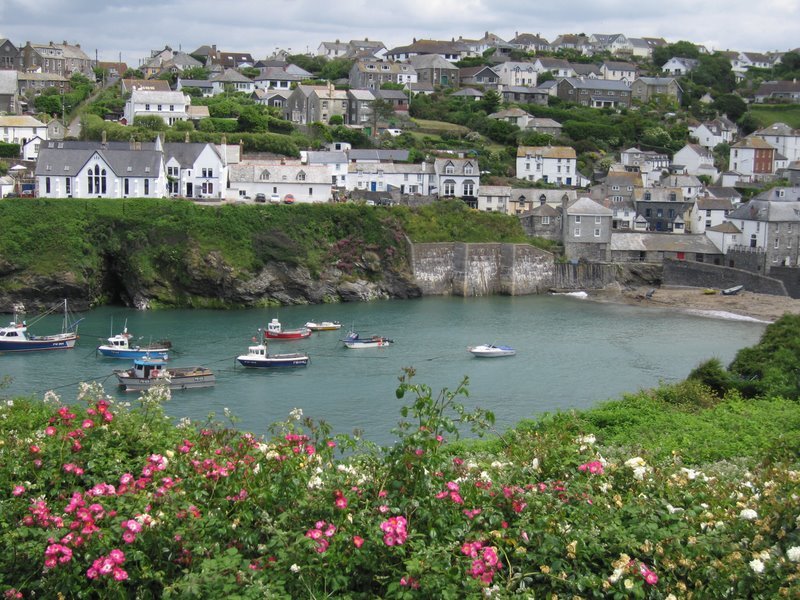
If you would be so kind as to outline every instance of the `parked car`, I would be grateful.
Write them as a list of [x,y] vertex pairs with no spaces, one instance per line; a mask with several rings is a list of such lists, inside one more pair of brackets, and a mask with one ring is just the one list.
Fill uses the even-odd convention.
[[400,129],[394,128],[389,128],[385,130],[386,133],[394,137],[400,135],[404,132]]
[[255,196],[255,202],[260,203],[265,203],[266,201],[266,195],[262,193],[257,193]]
[[26,189],[21,191],[20,197],[32,198],[35,196],[34,192],[35,191],[30,189]]
[[295,201],[294,195],[290,194],[286,194],[283,201],[286,204],[293,204]]
[[270,197],[270,203],[275,204],[281,203],[280,202],[280,198],[279,194],[275,193],[272,193]]
[[16,192],[7,192],[4,197],[7,198],[18,198],[19,196],[20,195]]

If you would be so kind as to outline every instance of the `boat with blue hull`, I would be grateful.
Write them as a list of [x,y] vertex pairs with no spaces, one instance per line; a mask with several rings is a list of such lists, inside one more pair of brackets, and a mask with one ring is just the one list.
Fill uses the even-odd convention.
[[297,367],[304,367],[308,365],[310,359],[308,355],[302,352],[273,354],[269,353],[266,345],[262,344],[252,346],[248,347],[248,353],[237,357],[237,360],[242,366],[250,368],[274,368]]
[[127,359],[138,359],[147,357],[168,360],[171,347],[171,342],[164,340],[150,344],[138,345],[131,342],[133,337],[127,330],[126,326],[122,333],[117,334],[107,338],[107,344],[98,346],[97,351],[100,355],[110,358]]
[[77,327],[80,320],[71,320],[66,299],[62,304],[56,305],[35,319],[34,323],[39,321],[43,317],[53,313],[63,307],[64,315],[61,333],[40,336],[29,333],[27,321],[21,319],[21,314],[25,313],[24,306],[17,303],[14,307],[14,317],[7,327],[0,327],[0,352],[20,352],[67,349],[73,349],[78,339]]

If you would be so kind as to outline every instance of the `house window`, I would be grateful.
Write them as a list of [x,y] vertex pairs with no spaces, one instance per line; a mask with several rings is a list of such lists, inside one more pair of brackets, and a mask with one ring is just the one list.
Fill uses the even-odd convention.
[[264,181],[269,180],[270,176],[270,172],[266,169],[261,172],[260,176],[260,180]]
[[123,192],[125,196],[129,195],[129,178],[124,178],[123,183]]
[[66,194],[69,196],[67,197],[71,196],[71,177],[66,177],[65,180],[65,184]]
[[308,188],[308,193],[309,197],[313,196],[313,188],[311,187]]
[[445,180],[443,183],[443,192],[444,196],[455,196],[455,181],[451,180]]
[[599,228],[595,228],[594,231],[594,237],[600,237],[601,235],[601,229]]
[[299,181],[305,181],[306,179],[306,175],[304,171],[300,171],[299,173],[298,171],[297,178],[295,178]]
[[779,238],[776,237],[774,243],[774,248],[779,248]]
[[574,221],[576,224],[581,222],[581,217],[580,215],[576,215],[574,218]]
[[574,237],[576,237],[576,238],[581,236],[581,229],[579,228],[574,228]]
[[645,192],[644,196],[644,200],[646,201],[650,201],[651,199],[651,193],[649,192]]
[[600,216],[596,216],[595,219],[595,224],[601,224],[601,218]]
[[50,177],[46,177],[45,180],[45,192],[50,195],[51,189],[51,181]]
[[464,174],[467,175],[472,175],[473,173],[473,166],[469,163],[464,166]]
[[107,184],[106,175],[106,169],[101,170],[98,165],[95,165],[93,169],[89,167],[88,184],[88,192],[91,194],[97,194],[106,193]]
[[463,196],[474,196],[474,183],[470,180],[465,180],[463,184]]
[[549,225],[550,223],[550,217],[548,216],[542,216],[541,219],[541,224],[544,225]]
[[144,195],[149,195],[150,192],[149,191],[150,188],[149,183],[149,179],[144,179]]
[[452,163],[448,163],[445,167],[445,174],[454,174],[455,170],[455,169]]

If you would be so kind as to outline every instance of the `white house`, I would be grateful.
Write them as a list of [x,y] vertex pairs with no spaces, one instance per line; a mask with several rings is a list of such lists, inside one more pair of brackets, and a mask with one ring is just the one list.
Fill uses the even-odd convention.
[[741,230],[733,223],[729,221],[725,221],[724,223],[706,228],[705,233],[706,237],[719,248],[723,254],[727,253],[729,248],[743,245],[743,235]]
[[515,212],[511,205],[511,198],[512,188],[509,186],[491,186],[485,185],[480,188],[477,205],[477,210],[488,212],[499,212],[505,214],[511,214]]
[[299,203],[325,203],[331,201],[332,191],[331,179],[327,166],[304,164],[299,161],[275,160],[243,160],[240,164],[230,166],[229,173],[230,185],[225,196],[231,200],[248,197],[254,198],[258,194],[263,194],[268,198],[275,196],[284,201],[291,199]]
[[698,144],[686,144],[682,149],[675,153],[673,160],[673,166],[682,166],[685,174],[697,176],[704,175],[710,177],[713,182],[718,178],[719,172],[714,165],[714,157],[711,151]]
[[669,74],[676,76],[681,76],[686,75],[698,65],[699,61],[695,59],[679,57],[672,57],[662,66],[662,73]]
[[228,165],[223,152],[215,145],[207,143],[166,143],[164,147],[164,153],[167,181],[166,185],[167,193],[171,196],[179,196],[189,198],[210,198],[221,199],[225,197],[225,190],[228,178]]
[[77,197],[92,198],[165,197],[167,180],[164,167],[164,153],[159,139],[152,149],[142,149],[140,144],[130,144],[121,143],[104,145],[91,142],[74,143],[66,142],[49,142],[41,147],[35,171],[37,193],[39,197],[56,198]]
[[0,140],[6,143],[14,143],[23,145],[29,140],[37,136],[43,140],[47,140],[47,128],[46,124],[31,116],[4,116],[0,115]]
[[434,193],[436,186],[436,176],[433,164],[425,162],[420,164],[387,162],[377,163],[360,162],[349,164],[347,184],[347,190],[360,190],[378,192],[387,192],[398,191],[402,194],[427,195]]
[[480,171],[477,159],[457,158],[435,158],[434,163],[434,171],[436,179],[436,187],[439,197],[462,197],[468,204],[476,206],[480,187]]
[[222,93],[228,88],[235,92],[241,92],[249,95],[255,90],[256,84],[252,80],[233,69],[225,69],[223,72],[211,78],[211,80],[215,96]]
[[737,126],[724,116],[712,121],[705,122],[693,127],[689,127],[689,133],[691,137],[695,138],[700,145],[706,148],[712,149],[722,143],[732,143],[738,131]]
[[561,185],[578,185],[579,177],[577,170],[577,156],[575,151],[572,147],[550,146],[521,146],[517,148],[516,169],[516,177],[520,179],[526,179],[530,181],[543,181],[547,183],[555,183]]
[[315,166],[323,166],[327,168],[330,177],[331,185],[335,187],[346,187],[348,170],[348,159],[345,151],[334,151],[301,151],[301,161],[307,164]]
[[711,196],[702,195],[697,197],[694,206],[690,209],[688,227],[691,233],[704,233],[709,229],[720,225],[727,222],[727,217],[733,209],[733,204],[729,198],[718,198]]
[[171,126],[177,121],[188,120],[187,108],[191,103],[191,97],[180,92],[174,92],[134,90],[125,106],[124,117],[129,124],[133,124],[135,117],[140,116],[158,116]]
[[506,61],[492,67],[498,76],[498,87],[501,89],[505,87],[535,87],[537,83],[537,72],[533,63],[529,62],[524,62]]
[[21,157],[23,160],[34,161],[37,159],[39,150],[45,139],[37,135],[27,140],[21,147]]

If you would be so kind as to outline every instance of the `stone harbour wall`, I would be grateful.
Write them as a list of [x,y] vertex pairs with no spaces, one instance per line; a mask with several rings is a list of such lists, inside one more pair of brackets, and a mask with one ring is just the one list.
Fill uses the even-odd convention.
[[524,295],[544,292],[551,287],[554,261],[551,253],[523,244],[507,244],[493,243],[477,244],[455,243],[411,244],[411,263],[415,281],[424,295],[482,296],[495,294],[512,295]]

